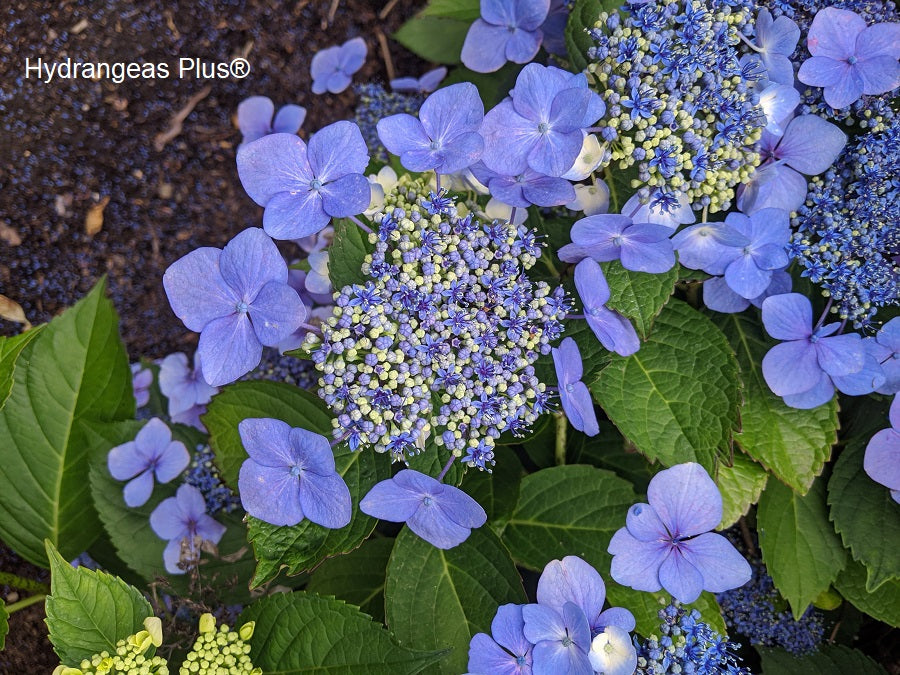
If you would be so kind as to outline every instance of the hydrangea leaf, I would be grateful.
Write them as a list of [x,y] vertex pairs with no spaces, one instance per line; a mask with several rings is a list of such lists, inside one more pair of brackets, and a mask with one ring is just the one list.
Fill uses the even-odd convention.
[[[660,636],[660,621],[658,612],[669,604],[672,599],[664,590],[653,593],[640,591],[621,585],[610,579],[605,579],[608,605],[628,608],[633,613],[636,623],[635,632],[647,638],[652,634]],[[701,613],[702,620],[722,635],[727,634],[727,628],[716,598],[712,593],[704,591],[695,602],[684,606],[689,611],[694,608]]]
[[427,61],[448,65],[459,64],[462,49],[471,21],[435,16],[416,16],[404,23],[392,37],[405,47]]
[[0,538],[26,560],[43,567],[48,563],[43,542],[46,538],[59,547],[65,557],[74,557],[89,547],[101,529],[92,505],[87,476],[89,449],[84,433],[94,424],[133,418],[135,408],[129,363],[118,330],[118,319],[111,302],[105,296],[105,280],[101,280],[87,296],[50,323],[22,349],[15,363],[12,389],[0,415]]
[[770,481],[760,499],[757,515],[757,526],[763,561],[777,589],[790,605],[795,620],[799,620],[807,608],[817,596],[828,588],[846,564],[847,553],[828,519],[825,483],[822,479],[816,481],[806,495],[800,495],[779,481]]
[[830,508],[830,517],[845,546],[850,548],[853,558],[866,566],[868,574],[865,586],[867,591],[872,592],[888,580],[900,578],[900,557],[896,553],[896,542],[900,540],[900,508],[893,500],[888,489],[872,480],[863,470],[863,460],[868,437],[855,437],[850,439],[835,464],[828,486],[828,504]]
[[654,320],[671,297],[678,277],[678,265],[666,272],[655,274],[626,270],[618,260],[600,264],[610,288],[610,298],[605,305],[631,320],[638,333],[644,338],[650,335]]
[[735,451],[731,467],[720,463],[716,477],[716,483],[721,493],[723,504],[723,517],[717,529],[721,530],[730,527],[742,516],[746,514],[751,506],[756,503],[765,488],[768,478],[768,474],[764,468],[743,453]]
[[883,583],[875,592],[870,592],[866,589],[867,573],[865,566],[851,559],[845,568],[839,575],[834,583],[835,589],[849,602],[861,611],[877,619],[894,627],[900,627],[900,579],[893,579]]
[[215,454],[217,465],[225,482],[236,490],[241,465],[248,456],[241,441],[237,426],[243,419],[261,417],[280,419],[295,427],[302,427],[330,438],[331,426],[331,416],[323,402],[313,394],[286,383],[266,381],[243,381],[227,386],[212,399],[202,419],[210,433],[210,444]]
[[584,71],[588,65],[587,51],[594,44],[586,31],[594,27],[599,18],[600,13],[604,11],[611,12],[618,10],[622,4],[619,0],[574,0],[564,34],[569,60],[576,71]]
[[522,464],[512,449],[507,446],[496,446],[495,451],[496,468],[491,472],[475,470],[468,471],[460,488],[475,499],[484,509],[492,525],[504,522],[512,513],[518,501],[523,471]]
[[437,549],[405,527],[398,536],[388,565],[385,589],[385,611],[388,625],[401,643],[428,649],[444,649],[451,646],[452,651],[432,672],[453,675],[466,671],[469,642],[473,634],[480,631],[488,632],[497,607],[502,604],[527,602],[521,580],[508,551],[488,527],[474,529],[466,542],[447,550]]
[[325,560],[310,576],[306,590],[323,596],[329,595],[357,606],[378,621],[384,621],[384,591],[386,570],[394,542],[393,538],[372,538],[363,542],[359,548],[346,554]]
[[17,358],[24,348],[35,338],[39,335],[44,326],[40,325],[16,336],[0,338],[0,407],[1,409],[11,392],[14,380],[13,376]]
[[577,555],[599,570],[608,569],[611,559],[606,549],[615,531],[624,525],[627,510],[635,501],[635,494],[630,483],[611,472],[584,465],[567,465],[542,470],[525,477],[521,483],[519,500],[515,510],[503,528],[501,536],[517,564],[539,572],[549,561],[571,555]]
[[850,673],[857,675],[886,675],[884,668],[860,651],[841,645],[825,645],[820,651],[798,657],[783,649],[756,647],[762,659],[762,675],[782,675],[787,672],[793,675],[846,675]]
[[9,629],[8,619],[9,615],[7,611],[4,603],[0,603],[0,652],[5,648],[5,642]]
[[472,22],[480,17],[480,0],[429,0],[428,4],[419,14],[420,18],[430,16],[454,19],[465,21]]
[[453,68],[445,80],[441,83],[441,87],[462,82],[469,82],[475,85],[487,111],[492,108],[508,95],[510,90],[514,87],[518,75],[524,65],[508,62],[495,72],[487,73],[478,73],[460,65]]
[[638,169],[636,164],[624,170],[619,169],[616,167],[611,167],[604,172],[604,179],[610,192],[609,213],[621,213],[623,207],[636,192],[636,188],[632,186],[634,181],[638,181]]
[[385,628],[355,607],[337,599],[321,597],[312,592],[275,593],[248,606],[236,622],[237,626],[255,620],[250,656],[253,664],[267,673],[283,675],[301,675],[305,673],[327,673],[331,675],[353,675],[364,672],[374,675],[410,675],[420,672],[443,657],[443,652],[414,651],[398,644]]
[[329,277],[335,289],[340,289],[347,285],[360,284],[364,283],[368,278],[362,271],[362,265],[366,256],[371,253],[374,247],[369,243],[367,234],[363,232],[360,227],[348,219],[334,219],[334,237],[329,254],[328,267]]
[[[88,437],[92,445],[94,460],[90,468],[90,486],[96,510],[119,559],[148,583],[160,577],[168,578],[174,592],[184,595],[189,593],[189,581],[186,575],[171,575],[166,572],[163,560],[163,552],[167,542],[157,536],[150,526],[149,517],[158,504],[165,499],[174,496],[180,480],[155,485],[151,497],[144,505],[134,508],[126,506],[123,496],[124,482],[113,479],[107,468],[106,455],[111,448],[134,438],[143,423],[134,420],[94,427]],[[248,582],[252,575],[255,562],[247,544],[246,528],[241,521],[242,513],[220,514],[213,516],[229,528],[218,545],[219,557],[205,553],[201,572],[204,583],[215,585],[221,599],[231,602],[245,602],[249,600]]]
[[672,299],[657,317],[652,334],[636,353],[628,357],[613,356],[611,362],[589,386],[597,401],[624,436],[643,454],[668,466],[684,462],[699,462],[713,475],[716,452],[730,453],[732,431],[738,426],[739,390],[738,367],[733,353],[724,336],[709,319],[683,302]]
[[45,602],[49,635],[55,651],[63,663],[74,664],[104,650],[114,652],[117,641],[135,633],[143,628],[143,619],[153,615],[152,607],[139,590],[102,571],[93,571],[83,567],[73,568],[47,539],[46,552],[51,572],[51,592]]
[[737,356],[744,388],[743,401],[740,412],[742,429],[734,438],[742,449],[781,480],[802,494],[806,492],[830,456],[832,446],[837,440],[838,419],[836,400],[808,411],[789,407],[769,389],[762,375],[761,364],[762,358],[774,342],[767,338],[758,319],[744,314],[732,314],[726,316],[716,315]]

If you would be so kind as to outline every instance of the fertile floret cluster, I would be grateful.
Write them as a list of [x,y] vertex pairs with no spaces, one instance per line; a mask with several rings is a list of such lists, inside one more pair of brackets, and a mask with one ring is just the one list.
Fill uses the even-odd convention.
[[812,179],[806,203],[799,209],[793,223],[795,231],[789,254],[804,267],[803,275],[822,287],[824,294],[831,297],[840,318],[851,320],[856,328],[869,326],[879,306],[900,302],[900,229],[896,225],[897,214],[900,209],[900,188],[895,177],[900,173],[900,119],[894,118],[884,131],[864,135],[847,147],[833,167],[823,175]]
[[105,650],[87,659],[82,660],[78,668],[60,666],[55,669],[53,675],[166,675],[170,672],[165,659],[159,656],[146,656],[151,647],[159,647],[162,643],[162,629],[160,620],[155,617],[149,617],[144,621],[145,629],[118,641],[112,654]]
[[659,612],[661,638],[653,635],[642,642],[633,637],[638,654],[638,664],[634,675],[661,675],[671,673],[692,673],[699,675],[727,674],[732,675],[750,675],[750,670],[738,666],[739,660],[735,653],[739,646],[718,633],[701,619],[701,614],[697,610],[685,611],[678,602],[674,602]]
[[217,630],[215,619],[212,614],[201,615],[199,624],[200,634],[179,670],[179,675],[262,675],[262,670],[253,666],[249,656],[251,648],[248,642],[252,636],[255,624],[251,622],[244,624],[237,631],[233,631],[225,624],[219,625]]
[[596,45],[588,53],[595,87],[607,104],[606,113],[599,123],[602,138],[610,144],[611,157],[621,171],[636,165],[637,175],[631,186],[640,190],[641,199],[670,210],[682,195],[698,210],[707,207],[713,211],[728,209],[736,185],[747,181],[760,159],[754,145],[766,123],[752,84],[765,73],[755,63],[743,65],[739,62],[739,35],[751,13],[741,3],[703,3],[696,0],[662,0],[643,4],[629,4],[627,15],[603,13],[590,33]]
[[322,325],[322,338],[310,334],[307,345],[321,374],[319,394],[336,415],[334,438],[346,438],[353,450],[368,444],[400,461],[420,450],[429,436],[468,464],[483,469],[492,463],[495,440],[505,430],[520,435],[548,408],[549,395],[535,374],[533,364],[563,332],[561,320],[568,310],[564,289],[530,281],[525,273],[541,254],[542,245],[533,231],[501,221],[481,222],[470,213],[462,216],[444,191],[429,192],[423,181],[403,177],[374,218],[381,226],[369,239],[375,248],[361,268],[370,279],[361,285],[345,286],[336,296],[335,314]]
[[375,83],[370,83],[353,86],[359,101],[356,108],[354,120],[359,127],[370,153],[372,160],[384,164],[388,163],[388,154],[380,140],[377,131],[376,126],[379,121],[392,115],[403,113],[416,115],[424,99],[423,95],[412,93],[400,93],[386,90],[383,85]]
[[206,503],[208,513],[214,515],[220,511],[230,513],[241,505],[240,499],[222,480],[216,467],[214,453],[208,445],[198,445],[191,458],[191,462],[185,478],[186,483],[199,489]]

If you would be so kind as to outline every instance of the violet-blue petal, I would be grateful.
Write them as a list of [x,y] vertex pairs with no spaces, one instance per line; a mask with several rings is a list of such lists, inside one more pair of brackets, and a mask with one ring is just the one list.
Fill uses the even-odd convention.
[[522,606],[511,603],[499,606],[491,624],[491,634],[497,643],[514,654],[523,655],[530,650],[532,645],[524,635],[524,620],[522,614]]
[[566,395],[560,395],[563,407],[570,421],[575,428],[589,436],[595,436],[600,432],[590,393],[584,382],[579,381],[566,385]]
[[722,499],[718,488],[704,468],[699,463],[689,462],[676,465],[660,472],[651,479],[647,489],[648,501],[662,522],[673,536],[680,537],[697,535],[715,528],[722,520]]
[[673,248],[678,251],[679,262],[687,268],[701,270],[711,274],[722,274],[727,264],[738,254],[735,249],[749,245],[749,239],[726,223],[700,223],[683,229],[673,236],[671,240]]
[[567,556],[562,559],[552,560],[544,568],[538,582],[536,595],[538,603],[561,613],[565,603],[571,602],[579,606],[588,618],[599,615],[605,600],[606,589],[602,578],[595,568],[577,556]]
[[754,176],[739,194],[737,201],[738,207],[745,213],[752,213],[757,210],[770,207],[783,209],[788,212],[796,211],[805,201],[808,186],[807,179],[801,174],[786,166],[780,165],[770,165],[757,170]]
[[271,124],[274,111],[274,103],[266,96],[252,96],[242,101],[237,108],[237,116],[239,129],[242,133],[244,143],[249,143],[268,134],[272,129]]
[[179,568],[178,564],[181,558],[181,551],[182,539],[178,538],[169,540],[163,552],[163,560],[166,571],[172,574],[185,574],[185,569]]
[[583,144],[583,134],[579,128],[568,132],[552,132],[538,135],[527,156],[527,164],[536,171],[551,176],[560,176],[571,168],[578,156]]
[[490,636],[484,633],[477,633],[471,639],[468,653],[469,657],[467,668],[467,675],[520,675],[524,672],[530,672],[530,668],[524,671],[517,665],[517,658],[503,648]]
[[314,177],[308,158],[306,143],[296,135],[281,133],[267,135],[252,143],[241,146],[237,154],[238,175],[246,192],[259,205],[266,206],[269,200],[278,193],[304,189]]
[[212,247],[204,247],[192,251],[169,266],[162,278],[167,297],[174,313],[178,316],[189,330],[200,332],[212,321],[234,311],[235,304],[239,299],[235,293],[224,281],[219,271],[219,262],[222,251]]
[[816,115],[803,115],[793,119],[788,125],[776,149],[776,156],[790,167],[806,175],[816,175],[828,169],[838,156],[847,142],[847,136],[840,128]]
[[289,440],[294,453],[300,460],[300,464],[304,470],[312,472],[322,476],[332,475],[336,472],[336,468],[333,451],[327,438],[317,433],[301,428],[290,428],[289,433]]
[[287,284],[288,274],[287,265],[271,238],[261,228],[246,228],[225,245],[219,260],[219,268],[222,277],[244,302],[251,303],[262,288],[269,282]]
[[610,574],[617,583],[642,591],[655,592],[661,589],[658,573],[660,566],[669,553],[669,546],[662,542],[642,542],[631,535],[626,528],[621,528],[613,536],[608,547],[608,552],[613,555],[610,567]]
[[[849,375],[837,376],[832,376],[832,382],[839,391],[852,396],[862,396],[877,390],[884,385],[886,378],[883,368],[871,350],[867,348],[864,366],[858,371]],[[874,339],[868,338],[864,343]]]
[[824,371],[832,376],[850,375],[861,370],[865,362],[866,351],[859,335],[854,333],[840,335],[819,339],[815,344],[819,364]]
[[677,600],[682,603],[687,604],[694,602],[700,595],[703,590],[704,578],[700,571],[683,556],[680,550],[676,549],[661,563],[659,570],[659,581],[663,588]]
[[681,548],[685,559],[699,571],[703,578],[703,590],[715,593],[720,593],[742,586],[750,580],[752,572],[749,563],[726,538],[716,533],[708,532],[686,541]]
[[679,225],[695,223],[696,215],[683,192],[678,194],[678,206],[669,211],[664,210],[662,206],[654,203],[654,197],[657,193],[652,193],[649,200],[642,204],[640,200],[640,193],[636,193],[621,207],[621,213],[626,215],[635,222],[661,224],[676,230]]
[[485,524],[487,517],[485,511],[475,499],[460,489],[450,485],[444,485],[439,499],[440,503],[450,520],[466,528],[478,528]]
[[299,497],[300,505],[306,518],[312,522],[331,529],[339,529],[344,527],[350,522],[352,514],[351,496],[348,487],[341,476],[335,473],[325,476],[307,471],[302,471],[299,483]]
[[530,62],[537,54],[543,39],[543,32],[539,29],[530,31],[519,28],[511,33],[505,47],[505,59],[518,64]]
[[472,83],[464,82],[445,87],[431,94],[423,103],[419,112],[419,118],[427,134],[434,140],[447,141],[460,134],[478,130],[484,118],[484,107],[477,89]]
[[285,283],[270,282],[262,288],[250,306],[249,313],[254,330],[259,341],[266,346],[276,346],[296,330],[306,317],[306,307],[295,290]]
[[620,246],[615,243],[615,239],[620,236],[632,222],[628,217],[616,214],[600,214],[583,218],[575,222],[572,227],[570,233],[573,244],[590,251],[589,256],[598,262],[609,261],[618,259],[620,254]]
[[[628,228],[621,245],[620,258],[622,264],[627,270],[650,273],[661,273],[670,270],[676,263],[672,242],[668,239],[668,235],[671,231],[664,226],[651,224],[634,224]],[[652,236],[649,232],[652,228],[655,233],[662,229],[665,233],[662,237]]]
[[752,255],[741,255],[728,265],[725,271],[725,279],[731,289],[748,300],[761,294],[769,285],[773,273],[769,270],[760,269]]
[[399,156],[403,162],[403,155],[407,152],[414,149],[428,149],[431,141],[422,124],[416,117],[405,113],[402,113],[386,117],[378,121],[376,128],[380,140],[386,149],[393,154]]
[[640,347],[640,340],[633,326],[629,320],[617,312],[605,307],[596,307],[586,311],[586,320],[603,347],[622,356],[629,356],[637,352]]
[[263,216],[263,224],[265,232],[270,236],[276,239],[295,239],[315,234],[327,226],[331,218],[324,210],[321,195],[317,192],[303,188],[296,193],[282,192],[275,195],[268,201]]
[[351,173],[364,174],[369,161],[368,149],[357,125],[348,121],[339,121],[322,128],[313,135],[309,142],[308,149],[309,164],[316,177],[324,183],[331,181]]
[[512,35],[506,27],[489,23],[479,17],[470,27],[463,44],[460,57],[464,65],[473,71],[481,73],[489,73],[500,69],[506,62],[506,44]]
[[340,62],[343,71],[349,74],[353,74],[361,68],[365,61],[367,54],[367,45],[363,38],[357,37],[345,42],[341,47],[341,55]]
[[800,409],[809,409],[818,407],[830,401],[834,395],[834,387],[830,377],[824,372],[820,370],[818,380],[807,390],[794,394],[784,395],[782,398],[787,406]]
[[173,441],[166,446],[156,464],[154,472],[156,479],[161,483],[168,483],[182,473],[187,467],[190,462],[190,456],[184,444],[179,441]]
[[884,485],[893,491],[900,490],[900,432],[892,428],[880,430],[872,436],[866,448],[863,467],[867,475],[879,484]]
[[562,178],[542,176],[526,183],[522,188],[522,195],[532,204],[545,207],[564,205],[573,201],[576,197],[575,190],[569,181]]
[[171,540],[182,535],[186,529],[182,512],[182,510],[176,497],[170,497],[160,502],[151,514],[149,520],[152,529],[157,536],[163,539]]
[[406,520],[407,526],[418,536],[438,548],[445,550],[453,548],[466,540],[471,533],[471,529],[460,525],[450,518],[440,501],[434,501],[427,505],[423,503],[412,516]]
[[437,170],[442,173],[456,173],[469,167],[480,159],[484,150],[484,141],[479,132],[467,132],[456,136],[438,152],[442,162],[436,166]]
[[413,516],[421,504],[422,498],[415,493],[407,490],[399,485],[392,478],[380,482],[373,486],[360,503],[360,510],[370,516],[392,522],[404,522]]
[[585,259],[578,263],[575,269],[574,278],[577,292],[586,308],[603,306],[610,299],[610,289],[602,270],[597,262],[591,259]]
[[826,7],[818,11],[815,16],[808,32],[807,43],[810,53],[814,56],[823,56],[838,60],[844,60],[854,54],[858,35],[866,29],[866,22],[856,13],[848,10],[831,7]]
[[345,217],[359,214],[367,209],[371,201],[371,185],[365,176],[361,173],[352,173],[333,180],[322,186],[320,193],[322,200],[322,208],[329,215],[333,217]]
[[780,343],[774,346],[767,352],[762,361],[762,370],[765,381],[771,390],[778,396],[796,395],[806,392],[817,384],[822,373],[816,354],[816,349],[805,340],[798,340]]
[[724,277],[713,277],[703,282],[703,302],[708,308],[721,313],[738,313],[750,306],[751,302],[731,289]]
[[801,340],[807,338],[811,335],[812,317],[812,308],[810,300],[802,294],[791,293],[767,298],[762,304],[762,319],[767,332],[772,337],[779,340]]
[[306,109],[301,106],[292,104],[288,104],[280,108],[274,119],[272,126],[273,133],[283,133],[296,134],[302,125],[306,115]]
[[558,381],[561,387],[565,384],[577,381],[581,379],[583,372],[583,364],[581,358],[580,351],[574,339],[567,337],[560,342],[559,346],[553,349],[553,358]]
[[300,483],[286,467],[263,466],[252,459],[246,459],[240,467],[238,487],[243,508],[252,516],[274,525],[283,526],[292,526],[301,522],[305,515],[300,503]]
[[793,76],[791,74],[791,84],[772,84],[761,92],[759,98],[759,104],[766,116],[766,129],[770,134],[782,135],[784,130],[781,123],[789,117],[800,103],[800,93],[792,86]]
[[295,451],[290,442],[291,426],[281,420],[271,418],[246,418],[239,422],[238,429],[242,444],[251,459],[260,465],[277,468],[287,467],[295,463],[296,458]]
[[600,613],[592,623],[592,631],[601,631],[610,626],[615,626],[627,632],[633,631],[636,625],[636,621],[631,611],[621,607],[610,607]]
[[130,479],[142,472],[147,468],[147,458],[139,451],[135,442],[130,441],[115,447],[110,450],[107,456],[107,466],[111,476],[117,480],[125,480]]
[[638,503],[629,508],[626,518],[626,526],[628,533],[641,542],[655,542],[668,537],[667,529],[653,507],[645,503]]
[[138,507],[146,503],[151,496],[154,484],[153,475],[153,470],[148,468],[126,484],[123,491],[124,499],[126,505],[132,508]]
[[826,57],[814,56],[803,62],[798,73],[798,79],[805,84],[821,87],[833,87],[837,85],[848,77],[851,67],[846,61],[841,61]]
[[198,351],[203,361],[204,377],[212,386],[221,386],[234,381],[255,368],[260,363],[262,352],[262,345],[257,338],[247,314],[243,313],[236,313],[213,320],[205,327],[200,336]]

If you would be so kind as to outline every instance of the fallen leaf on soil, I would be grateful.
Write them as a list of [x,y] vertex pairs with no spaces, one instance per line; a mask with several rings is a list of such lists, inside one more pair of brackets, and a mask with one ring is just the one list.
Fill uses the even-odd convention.
[[162,151],[166,144],[178,136],[181,132],[183,127],[183,123],[199,102],[209,95],[212,89],[211,85],[207,85],[188,100],[184,107],[175,114],[172,119],[169,128],[164,132],[157,135],[154,140],[154,147],[157,152]]
[[31,324],[26,317],[23,309],[20,304],[16,302],[4,295],[0,294],[0,318],[15,322],[24,324],[26,330],[31,328]]
[[89,207],[85,220],[85,231],[88,236],[92,236],[101,231],[103,224],[103,211],[110,200],[110,196],[104,196],[101,201]]
[[12,247],[20,245],[22,243],[22,239],[16,230],[10,226],[0,222],[0,239],[8,245]]

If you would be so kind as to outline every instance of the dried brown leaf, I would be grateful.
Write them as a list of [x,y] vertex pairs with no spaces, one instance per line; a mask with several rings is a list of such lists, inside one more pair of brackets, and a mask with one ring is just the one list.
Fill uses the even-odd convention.
[[105,196],[97,203],[89,207],[85,220],[85,233],[89,236],[93,236],[102,230],[103,222],[103,212],[110,200],[110,196]]

